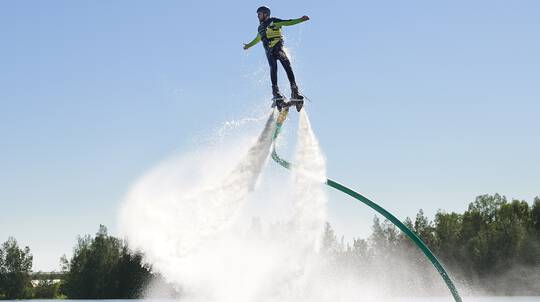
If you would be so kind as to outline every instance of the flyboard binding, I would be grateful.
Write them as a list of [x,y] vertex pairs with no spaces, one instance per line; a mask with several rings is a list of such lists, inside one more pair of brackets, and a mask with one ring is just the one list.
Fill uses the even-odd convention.
[[272,108],[276,107],[280,113],[284,108],[288,109],[290,107],[295,106],[296,109],[299,113],[303,107],[304,102],[303,99],[292,99],[289,101],[284,97],[276,97],[272,98]]

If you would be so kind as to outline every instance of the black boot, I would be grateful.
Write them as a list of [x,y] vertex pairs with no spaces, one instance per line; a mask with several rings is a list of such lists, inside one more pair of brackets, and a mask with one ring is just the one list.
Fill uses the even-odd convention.
[[304,101],[304,96],[299,93],[298,88],[296,84],[292,84],[291,87],[291,103],[294,104],[298,112],[302,109]]
[[296,84],[292,84],[291,87],[291,100],[303,101],[304,100],[304,96],[299,93],[298,88]]
[[277,86],[272,86],[273,100],[281,99],[282,101],[284,98],[284,97],[279,90],[278,86],[276,85]]
[[278,86],[272,86],[273,99],[272,97],[273,102],[272,107],[277,107],[278,111],[282,112],[281,111],[282,109],[285,105],[284,97],[279,90]]

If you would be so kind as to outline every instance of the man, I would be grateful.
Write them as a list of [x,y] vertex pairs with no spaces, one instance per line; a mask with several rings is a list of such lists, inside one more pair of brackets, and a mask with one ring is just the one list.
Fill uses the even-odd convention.
[[303,102],[304,97],[299,93],[294,74],[292,70],[290,62],[283,48],[283,37],[281,31],[281,26],[291,26],[311,19],[307,15],[297,19],[286,20],[270,17],[271,13],[270,9],[266,6],[262,6],[257,9],[257,15],[260,23],[257,36],[250,42],[244,45],[244,49],[247,49],[262,41],[270,67],[270,71],[272,86],[273,100],[280,110],[284,105],[284,98],[279,89],[277,83],[277,61],[279,60],[285,70],[291,86],[291,101]]

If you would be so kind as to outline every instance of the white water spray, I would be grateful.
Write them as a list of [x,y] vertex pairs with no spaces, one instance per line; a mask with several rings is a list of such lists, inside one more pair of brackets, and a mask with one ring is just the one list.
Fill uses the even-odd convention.
[[[150,262],[159,270],[170,269],[170,259],[187,255],[202,242],[218,233],[232,221],[244,202],[249,191],[253,189],[263,166],[267,158],[275,126],[275,121],[273,113],[268,119],[262,133],[243,158],[237,159],[245,140],[233,142],[228,147],[217,150],[206,149],[178,159],[166,161],[149,172],[138,181],[129,192],[120,214],[120,223],[122,230],[133,247],[144,251]],[[231,165],[235,160],[238,164],[233,169]],[[232,161],[222,157],[230,157]],[[224,174],[232,169],[232,173]]]
[[316,138],[305,110],[301,110],[300,114],[298,132],[298,144],[294,160],[293,172],[292,177],[294,185],[294,215],[293,222],[296,224],[298,235],[309,239],[304,242],[315,243],[315,247],[319,247],[324,225],[326,218],[326,204],[327,198],[324,184],[326,180],[326,163],[318,142]]
[[[142,177],[129,192],[121,211],[120,225],[131,246],[144,252],[147,261],[169,281],[181,286],[184,291],[184,299],[192,301],[229,301],[280,300],[291,301],[308,295],[310,276],[325,220],[326,195],[323,186],[325,175],[325,161],[306,114],[302,111],[298,133],[299,141],[295,158],[299,165],[293,170],[291,195],[292,213],[277,213],[276,217],[281,217],[279,221],[270,221],[267,229],[257,234],[241,231],[247,229],[245,222],[239,219],[245,201],[250,191],[254,189],[261,170],[267,160],[275,127],[275,119],[272,114],[259,138],[242,158],[238,156],[238,148],[221,148],[217,151],[206,150],[171,161],[166,161]],[[264,196],[264,202],[272,203],[272,196]]]

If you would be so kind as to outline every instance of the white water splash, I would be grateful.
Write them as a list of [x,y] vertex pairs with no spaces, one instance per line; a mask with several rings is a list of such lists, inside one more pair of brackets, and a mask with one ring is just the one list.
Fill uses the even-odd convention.
[[301,110],[300,114],[298,132],[298,144],[294,160],[292,180],[294,184],[294,214],[293,221],[296,225],[298,235],[309,240],[304,240],[304,242],[314,243],[317,249],[320,244],[320,236],[322,235],[326,216],[326,205],[327,201],[326,190],[324,186],[326,179],[326,162],[318,141],[311,127],[309,119],[305,110]]
[[[245,141],[235,141],[226,148],[201,150],[197,153],[173,160],[168,160],[153,169],[144,176],[132,187],[120,212],[120,226],[133,248],[143,250],[148,260],[160,271],[171,269],[172,262],[187,255],[204,242],[216,236],[233,221],[246,199],[247,194],[254,188],[262,168],[267,159],[275,125],[274,114],[268,118],[264,129],[257,140],[242,158],[238,158],[238,154],[246,152],[238,150],[245,146]],[[227,157],[232,160],[227,161],[222,157]],[[236,162],[236,167],[232,166]]]
[[[353,279],[335,278],[327,262],[319,255],[318,250],[326,217],[326,192],[324,186],[326,175],[325,160],[306,113],[301,111],[298,130],[298,142],[294,158],[295,165],[290,179],[275,179],[274,182],[285,182],[284,186],[275,188],[279,193],[260,196],[258,202],[269,204],[277,203],[276,198],[285,198],[290,204],[290,211],[271,214],[274,220],[265,222],[265,226],[258,230],[248,230],[247,223],[239,218],[250,191],[255,188],[261,171],[268,158],[275,121],[273,115],[268,121],[263,132],[252,146],[248,147],[246,138],[228,142],[215,150],[204,148],[195,154],[185,155],[173,161],[166,161],[142,177],[129,192],[121,212],[120,225],[131,246],[144,252],[147,261],[170,282],[179,285],[183,290],[182,301],[232,301],[237,302],[260,301],[322,301],[347,294]],[[242,123],[228,123],[226,127],[235,124],[242,127]]]
[[230,134],[234,132],[243,130],[243,127],[249,124],[259,123],[267,118],[268,114],[264,114],[257,117],[247,117],[233,120],[225,122],[222,126],[215,130],[215,138],[216,136],[220,142],[230,136]]

